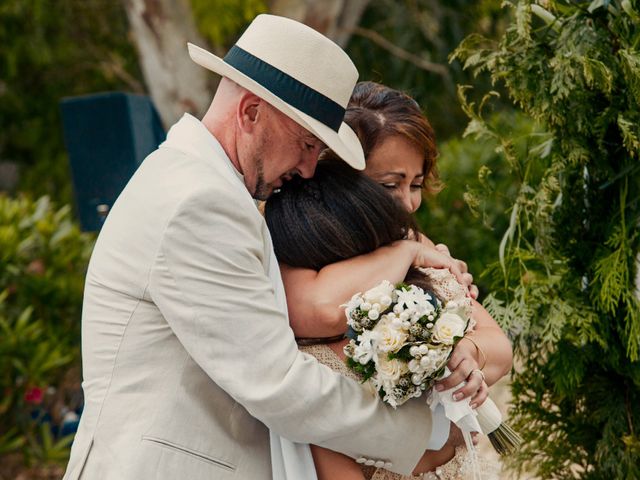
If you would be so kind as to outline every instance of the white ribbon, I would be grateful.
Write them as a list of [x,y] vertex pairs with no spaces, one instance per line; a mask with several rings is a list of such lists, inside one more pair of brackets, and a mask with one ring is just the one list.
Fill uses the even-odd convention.
[[[467,383],[462,381],[460,384],[450,389],[439,392],[433,389],[427,400],[432,412],[439,405],[443,405],[446,417],[455,424],[461,430],[470,459],[473,473],[474,480],[479,480],[480,476],[478,464],[477,453],[472,441],[471,432],[483,432],[478,421],[476,411],[470,405],[470,399],[469,397],[459,401],[453,399],[453,393]],[[451,373],[445,366],[445,372],[443,378],[448,377]]]

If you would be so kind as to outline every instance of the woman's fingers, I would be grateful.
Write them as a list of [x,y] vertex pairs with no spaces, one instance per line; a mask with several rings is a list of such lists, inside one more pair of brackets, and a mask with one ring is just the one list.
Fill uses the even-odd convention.
[[477,286],[475,285],[471,285],[470,289],[469,287],[470,296],[475,300],[477,300],[479,295],[479,290]]
[[472,370],[477,367],[477,364],[468,358],[463,358],[457,366],[454,366],[449,363],[449,367],[452,373],[446,378],[436,383],[436,389],[440,391],[447,390],[456,386],[466,380]]
[[448,268],[453,275],[455,276],[457,281],[462,285],[468,289],[468,278],[465,278],[465,275],[470,275],[463,272],[455,261],[451,261]]
[[484,403],[488,397],[489,392],[489,388],[487,384],[483,381],[480,388],[476,393],[471,399],[470,406],[475,409]]
[[421,233],[419,233],[418,241],[423,244],[429,247],[435,248],[436,247],[435,245],[428,237]]
[[[449,249],[444,243],[436,244],[434,248],[443,254],[448,256],[456,266],[456,272],[462,272],[460,276],[456,275],[460,283],[468,288],[470,297],[474,299],[477,299],[479,295],[479,291],[476,285],[473,284],[473,276],[469,272],[467,263],[461,260],[456,259],[452,257]],[[453,270],[452,273],[456,274]]]
[[441,244],[436,244],[435,247],[437,250],[449,256],[451,256],[448,248],[445,244],[439,243]]
[[413,264],[415,267],[432,268],[440,268],[447,269],[455,276],[457,281],[462,285],[468,288],[472,283],[473,277],[465,271],[463,271],[462,267],[466,268],[466,263],[454,259],[449,255],[437,247],[431,247],[421,242]]
[[414,266],[418,267],[445,268],[450,268],[453,262],[450,257],[440,252],[433,247],[420,243],[419,245],[417,254],[414,260]]
[[469,273],[468,271],[468,267],[467,263],[463,261],[452,257],[455,262],[456,262],[460,269],[463,273]]
[[484,381],[483,376],[481,375],[479,370],[473,370],[466,380],[468,382],[463,387],[457,390],[453,394],[453,398],[458,401],[468,397],[472,397],[478,393],[481,388]]

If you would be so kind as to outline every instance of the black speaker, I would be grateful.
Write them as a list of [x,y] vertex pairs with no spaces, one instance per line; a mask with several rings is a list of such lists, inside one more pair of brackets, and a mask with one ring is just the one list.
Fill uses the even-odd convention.
[[113,203],[137,168],[146,156],[157,148],[166,136],[159,117],[151,101],[147,96],[115,92],[62,99],[61,104],[65,142],[69,157],[77,206],[82,229],[86,231],[94,231],[99,230]]

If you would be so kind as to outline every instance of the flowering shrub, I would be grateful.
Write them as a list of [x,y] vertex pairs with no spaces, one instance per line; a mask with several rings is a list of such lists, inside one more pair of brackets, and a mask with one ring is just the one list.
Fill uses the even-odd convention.
[[65,423],[74,418],[75,410],[80,404],[79,375],[80,317],[84,274],[93,243],[92,236],[80,232],[72,220],[69,206],[56,210],[45,196],[34,202],[26,198],[11,199],[0,195],[0,392],[0,465],[6,465],[8,460],[20,455],[27,464],[63,463],[67,459],[71,436],[66,436]]

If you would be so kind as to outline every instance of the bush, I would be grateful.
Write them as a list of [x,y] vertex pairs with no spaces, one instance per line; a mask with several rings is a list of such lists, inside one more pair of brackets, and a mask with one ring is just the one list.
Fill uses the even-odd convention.
[[64,463],[67,459],[71,436],[65,436],[64,425],[75,413],[81,402],[79,383],[79,357],[81,306],[84,277],[94,238],[79,231],[72,219],[68,205],[57,210],[45,196],[34,202],[26,198],[13,199],[0,195],[0,390],[3,394],[0,404],[0,464],[6,465],[20,453],[26,464]]
[[543,7],[530,1],[504,2],[514,10],[514,21],[498,44],[474,35],[466,39],[455,54],[468,68],[490,72],[494,82],[505,87],[512,101],[545,129],[527,136],[523,151],[511,133],[485,123],[479,106],[465,105],[471,119],[468,132],[498,140],[508,168],[519,186],[512,200],[509,224],[499,247],[499,260],[492,268],[493,290],[485,305],[514,339],[520,366],[513,375],[514,419],[527,443],[513,459],[515,468],[536,472],[541,478],[640,479],[640,303],[635,282],[638,274],[640,206],[640,4],[629,0],[560,1],[546,0]]

